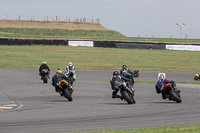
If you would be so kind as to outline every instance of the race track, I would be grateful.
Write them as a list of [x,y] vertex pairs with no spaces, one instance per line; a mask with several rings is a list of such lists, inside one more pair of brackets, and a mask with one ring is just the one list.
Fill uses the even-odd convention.
[[[161,95],[156,94],[154,84],[135,83],[135,94],[136,104],[130,105],[119,99],[112,99],[111,96],[112,91],[109,83],[102,80],[110,80],[113,71],[91,71],[77,70],[77,79],[74,84],[73,102],[68,102],[64,97],[60,97],[59,94],[54,91],[54,87],[51,84],[51,78],[48,83],[49,84],[43,84],[38,74],[38,70],[30,69],[0,69],[0,92],[6,96],[12,101],[18,104],[17,108],[5,111],[0,111],[0,132],[11,133],[11,132],[20,133],[24,132],[29,133],[34,132],[54,132],[58,133],[60,132],[83,131],[100,130],[111,129],[128,129],[165,126],[175,126],[187,124],[200,124],[200,86],[194,85],[177,84],[177,87],[181,89],[181,94],[183,102],[180,104],[166,100],[162,100]],[[193,81],[195,73],[185,72],[167,72],[167,78],[177,81]],[[157,72],[141,72],[141,76],[135,80],[157,80]],[[51,73],[51,77],[55,74],[55,69]]]

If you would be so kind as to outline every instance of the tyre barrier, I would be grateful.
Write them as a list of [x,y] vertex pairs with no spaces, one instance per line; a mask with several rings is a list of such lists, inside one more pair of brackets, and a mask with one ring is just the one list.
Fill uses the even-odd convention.
[[37,45],[68,45],[68,40],[46,40],[42,39],[42,40],[26,39],[2,39],[1,37],[0,41],[0,45],[34,45],[32,44]]
[[[160,43],[154,43],[136,42],[131,42],[107,41],[93,41],[93,47],[97,47],[114,48],[118,48],[135,49],[167,49],[166,46],[171,46],[176,45],[177,47],[181,45],[180,44],[176,44]],[[0,45],[63,45],[68,46],[68,41],[74,41],[72,40],[47,40],[43,39],[39,40],[33,39],[12,39],[0,38]],[[189,46],[196,45],[194,46],[199,46],[200,44],[190,44]],[[82,40],[79,42],[83,42],[88,40]],[[73,40],[76,41],[77,43],[77,40]]]
[[156,43],[158,44],[148,43],[116,43],[116,48],[126,48],[141,49],[165,49],[165,45],[167,44]]

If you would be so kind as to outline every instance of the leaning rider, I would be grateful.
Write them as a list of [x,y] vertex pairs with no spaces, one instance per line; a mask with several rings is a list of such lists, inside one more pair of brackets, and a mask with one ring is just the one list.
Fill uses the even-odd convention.
[[163,93],[163,89],[166,84],[170,83],[172,86],[172,87],[176,88],[176,85],[174,81],[172,80],[168,80],[164,78],[166,77],[162,74],[160,74],[159,79],[157,82],[156,86],[155,84],[156,91],[158,94],[162,93],[162,98],[164,99],[168,98],[165,96],[165,93]]
[[42,75],[42,71],[43,69],[47,69],[48,71],[48,75],[47,75],[49,79],[50,69],[48,66],[46,61],[44,61],[41,65],[39,69],[39,75],[41,76]]
[[[56,73],[52,78],[52,85],[55,86],[55,91],[60,93],[60,95],[62,95],[62,91],[59,87],[59,82],[64,79],[65,80],[67,80],[68,82],[69,78],[64,74],[63,74],[62,70],[59,68],[58,68]],[[71,85],[68,86],[71,87]]]
[[131,79],[131,85],[133,86],[134,85],[134,81],[133,74],[127,67],[126,65],[123,65],[121,70],[120,71],[120,75],[123,77]]
[[[67,73],[66,74],[69,78],[71,86],[73,86],[73,83],[76,79],[75,68],[72,64],[72,62],[69,62],[67,67],[66,68]],[[73,72],[73,76],[71,76],[70,72]]]
[[123,83],[122,82],[121,76],[120,76],[118,71],[114,71],[113,74],[113,76],[110,81],[111,87],[113,91],[112,96],[112,98],[121,98],[119,99],[123,100],[123,96],[119,95],[117,95],[117,94],[120,89],[118,85]]

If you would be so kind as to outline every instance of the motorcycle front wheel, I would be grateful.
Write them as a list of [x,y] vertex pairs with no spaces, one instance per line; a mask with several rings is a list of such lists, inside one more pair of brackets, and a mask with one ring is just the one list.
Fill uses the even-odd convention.
[[135,103],[135,100],[130,93],[129,95],[128,92],[124,90],[123,92],[122,90],[122,94],[124,98],[127,102],[128,104],[132,104]]
[[65,88],[64,91],[64,97],[68,99],[68,101],[72,101],[73,100],[71,94],[68,89],[69,88]]
[[171,98],[172,96],[177,103],[181,103],[182,101],[180,97],[176,95],[174,91],[172,89],[170,92]]

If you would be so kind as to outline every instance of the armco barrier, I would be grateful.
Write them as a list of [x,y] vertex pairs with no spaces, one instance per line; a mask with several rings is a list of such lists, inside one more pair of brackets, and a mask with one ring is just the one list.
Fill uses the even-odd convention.
[[[132,42],[128,42],[110,41],[92,41],[94,42],[93,46],[95,47],[99,47],[116,48],[120,48],[137,49],[166,49],[166,45],[168,45],[170,48],[170,45],[175,45],[180,46],[182,45],[174,44],[156,43],[152,43]],[[63,45],[67,46],[69,40],[48,40],[40,39],[42,40],[30,39],[12,39],[0,38],[0,45],[33,45]],[[189,47],[195,46],[199,46],[200,48],[200,44],[193,44],[189,45],[184,45]],[[89,40],[85,40],[83,41],[88,41]],[[73,40],[76,41],[78,40]],[[72,41],[71,39],[70,41]],[[80,40],[82,41],[84,40]],[[190,49],[192,48],[188,48]]]

